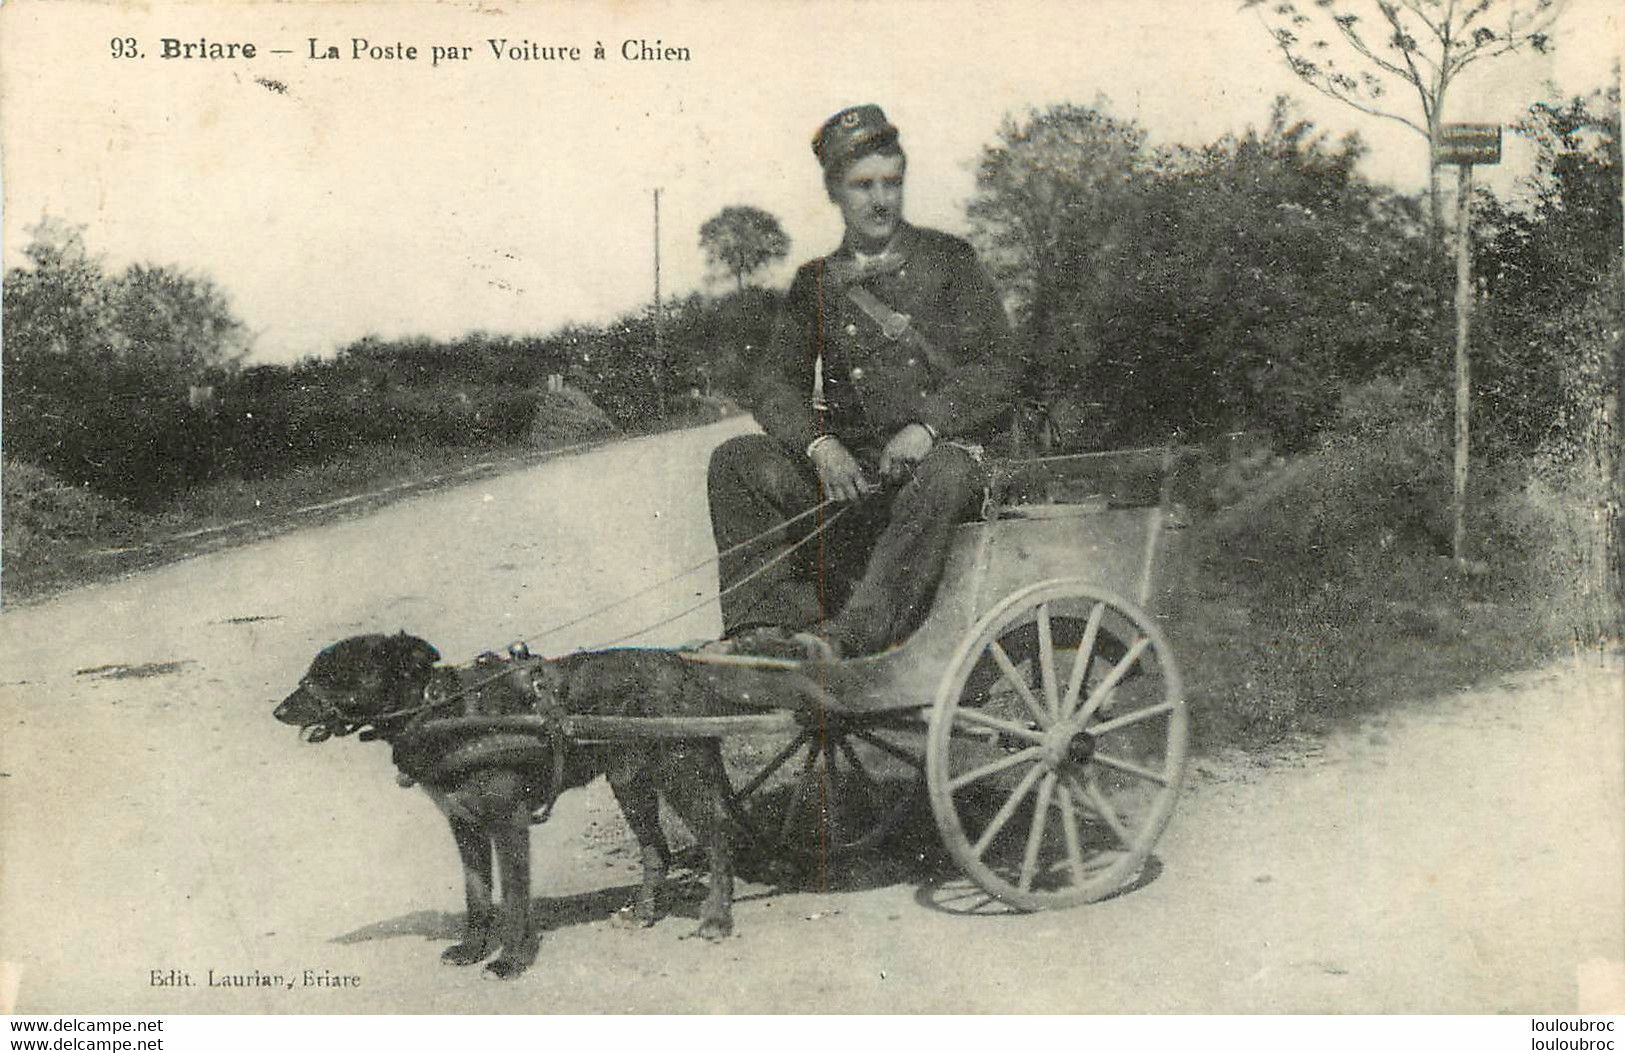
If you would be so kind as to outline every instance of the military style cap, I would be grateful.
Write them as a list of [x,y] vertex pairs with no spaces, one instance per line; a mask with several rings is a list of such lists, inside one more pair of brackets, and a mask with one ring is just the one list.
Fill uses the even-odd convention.
[[899,130],[888,121],[881,108],[873,104],[865,104],[844,109],[828,119],[819,130],[812,143],[813,152],[824,169],[828,171],[858,156],[897,142]]

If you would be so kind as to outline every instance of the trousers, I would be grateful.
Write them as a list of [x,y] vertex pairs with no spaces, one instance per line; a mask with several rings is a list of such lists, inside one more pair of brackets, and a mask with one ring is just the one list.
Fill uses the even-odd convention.
[[[975,456],[960,446],[940,444],[905,479],[854,502],[824,532],[721,598],[725,636],[759,625],[778,625],[794,629],[817,627],[849,654],[873,653],[901,641],[925,619],[941,577],[955,525],[978,513],[987,487],[986,471]],[[708,495],[713,533],[720,553],[719,578],[725,589],[800,542],[843,506],[833,506],[788,527],[772,528],[820,503],[823,494],[812,461],[764,434],[730,438],[712,453],[708,476]],[[853,451],[872,476],[874,463],[863,451]],[[735,553],[729,550],[765,532],[767,536]]]

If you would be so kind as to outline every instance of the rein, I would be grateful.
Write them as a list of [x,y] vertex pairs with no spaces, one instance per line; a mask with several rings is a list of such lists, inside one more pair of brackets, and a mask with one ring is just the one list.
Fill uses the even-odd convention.
[[[827,499],[675,574],[570,619],[529,635],[533,639],[543,639],[592,619],[672,584],[720,562],[723,558],[747,549],[800,521],[823,512],[836,503],[833,499]],[[587,649],[596,650],[631,639],[675,621],[717,598],[738,589],[819,535],[846,511],[849,506],[843,506],[821,522],[803,539],[738,580],[723,587],[715,594],[639,630]]]
[[[419,730],[433,713],[455,704],[500,679],[512,676],[518,663],[532,659],[527,646],[518,643],[510,648],[510,661],[496,671],[448,693],[441,693],[433,678],[424,688],[421,701],[379,714],[356,712],[355,693],[334,691],[308,680],[300,685],[322,703],[326,710],[321,720],[309,726],[306,742],[314,743],[358,733],[363,742],[388,737],[396,747],[397,780],[404,789],[421,781],[433,784],[471,768],[495,764],[532,762],[543,747],[535,734],[485,733],[441,746],[441,732],[425,734]],[[590,619],[720,561],[725,556],[750,547],[798,521],[825,511],[834,501],[826,500],[673,576],[543,631],[543,637]],[[571,740],[565,733],[564,713],[554,705],[539,712],[547,720],[546,747],[551,755],[551,783],[544,801],[531,817],[534,823],[546,822],[563,790],[566,775],[565,752]],[[825,518],[805,536],[717,592],[718,597],[741,588],[818,537],[851,508],[844,505]],[[687,615],[717,597],[708,597],[635,632],[591,648],[597,650],[637,637]],[[418,765],[402,759],[422,750],[437,749],[437,754],[428,765]],[[543,696],[532,681],[530,693],[533,709]],[[404,719],[406,723],[397,730],[386,726]]]

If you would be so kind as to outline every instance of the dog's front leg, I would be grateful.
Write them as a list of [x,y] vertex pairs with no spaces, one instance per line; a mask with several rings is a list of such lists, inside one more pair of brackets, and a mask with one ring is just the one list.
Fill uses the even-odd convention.
[[455,814],[448,809],[446,813],[462,862],[465,886],[466,918],[462,941],[446,949],[440,957],[444,963],[461,966],[484,960],[495,949],[491,933],[494,912],[492,898],[492,849],[490,840],[475,820],[468,816]]
[[674,747],[668,756],[664,782],[665,796],[706,849],[710,873],[710,889],[701,909],[701,923],[692,935],[716,941],[732,934],[733,928],[732,909],[734,882],[730,821],[725,804],[726,773],[717,743],[712,741],[702,744],[684,744]]
[[608,774],[612,790],[627,822],[640,847],[641,881],[635,909],[636,921],[644,927],[654,925],[658,915],[658,893],[665,880],[670,858],[670,850],[659,821],[659,798],[640,751],[629,749],[628,754],[635,754],[614,767]]
[[491,836],[495,847],[502,889],[501,906],[498,921],[498,933],[502,947],[500,956],[485,967],[487,973],[502,980],[518,976],[535,961],[541,935],[533,929],[530,919],[530,814],[529,809],[518,809],[505,821],[491,827]]

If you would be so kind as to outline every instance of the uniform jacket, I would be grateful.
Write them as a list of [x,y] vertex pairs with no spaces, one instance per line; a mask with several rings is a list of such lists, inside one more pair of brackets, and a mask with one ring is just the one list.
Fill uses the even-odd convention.
[[[914,421],[929,425],[941,439],[983,441],[998,431],[1014,401],[1018,371],[1009,324],[994,286],[966,241],[948,234],[904,224],[886,251],[861,267],[848,247],[802,265],[790,286],[759,378],[756,418],[765,431],[799,453],[820,435],[833,434],[855,452],[876,452],[898,429]],[[927,355],[916,338],[889,338],[879,323],[845,293],[849,283],[861,283],[889,310],[904,314],[934,352]],[[821,371],[823,406],[814,406],[815,375]]]

